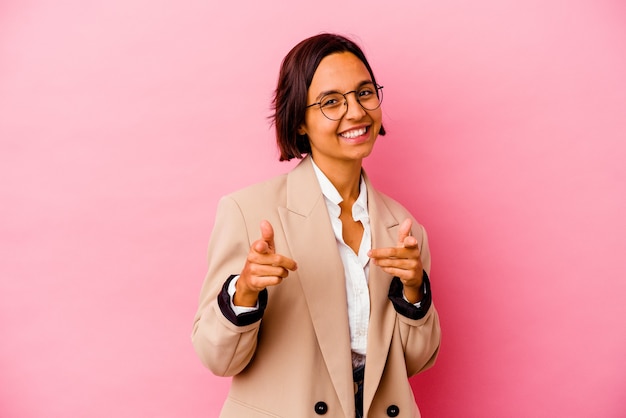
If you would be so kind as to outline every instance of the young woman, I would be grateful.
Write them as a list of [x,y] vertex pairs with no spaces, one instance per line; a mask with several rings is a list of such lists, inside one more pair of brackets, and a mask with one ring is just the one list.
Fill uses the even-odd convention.
[[299,418],[323,415],[334,417],[420,417],[408,378],[434,365],[441,337],[438,316],[434,306],[429,283],[430,255],[425,230],[403,206],[373,188],[362,168],[362,160],[372,152],[378,134],[384,135],[381,107],[382,91],[360,47],[345,37],[323,33],[300,42],[283,60],[274,101],[274,117],[281,160],[303,159],[291,172],[226,196],[219,203],[208,252],[208,271],[201,293],[192,336],[193,344],[202,362],[216,375],[233,377],[230,391],[220,417],[245,418],[278,417]]

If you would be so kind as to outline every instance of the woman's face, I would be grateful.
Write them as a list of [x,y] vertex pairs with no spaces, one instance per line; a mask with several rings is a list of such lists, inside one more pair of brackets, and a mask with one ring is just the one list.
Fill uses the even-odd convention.
[[[346,96],[348,104],[346,112],[340,120],[330,120],[322,112],[318,106],[313,106],[307,109],[304,122],[299,128],[299,133],[307,135],[310,141],[312,157],[320,168],[330,168],[334,165],[349,162],[360,162],[371,153],[382,123],[382,112],[380,108],[373,110],[364,110],[357,101],[355,93],[351,93]],[[366,84],[373,88],[371,77],[363,62],[350,52],[342,52],[329,55],[322,59],[314,75],[308,91],[307,105],[318,102],[327,92],[335,92],[344,93],[360,89]]]

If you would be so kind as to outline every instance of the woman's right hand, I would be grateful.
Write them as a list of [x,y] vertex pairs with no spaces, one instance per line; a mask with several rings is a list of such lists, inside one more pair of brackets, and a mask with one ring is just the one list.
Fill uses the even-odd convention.
[[275,252],[274,237],[273,227],[266,219],[260,223],[261,238],[252,244],[243,269],[236,283],[236,290],[233,301],[236,306],[255,306],[257,302],[259,293],[268,286],[274,286],[280,284],[284,278],[288,277],[289,272],[297,269],[296,261]]

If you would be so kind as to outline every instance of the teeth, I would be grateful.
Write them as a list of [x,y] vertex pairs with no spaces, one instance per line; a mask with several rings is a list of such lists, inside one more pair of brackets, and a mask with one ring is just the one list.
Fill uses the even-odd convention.
[[340,134],[342,136],[346,138],[351,139],[355,138],[364,134],[367,132],[367,128],[360,128],[362,129],[358,129],[350,131]]

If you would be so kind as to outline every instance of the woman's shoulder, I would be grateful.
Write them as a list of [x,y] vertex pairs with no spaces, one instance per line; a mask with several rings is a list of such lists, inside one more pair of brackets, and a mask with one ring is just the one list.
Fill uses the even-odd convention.
[[397,200],[379,189],[370,184],[371,185],[369,193],[371,193],[381,202],[393,213],[399,213],[397,212],[405,213],[409,212],[405,206]]
[[286,172],[256,183],[250,185],[232,192],[225,197],[244,202],[251,201],[259,205],[259,200],[263,199],[268,203],[277,203],[286,199],[288,178],[293,175],[296,183],[301,184],[303,175],[314,178],[312,166],[308,162],[308,158],[305,158],[296,165]]
[[284,194],[287,176],[287,172],[268,179],[255,183],[234,191],[223,197],[228,198],[236,201],[241,204],[248,202],[258,205],[260,200],[275,200]]
[[400,222],[408,217],[413,219],[414,223],[420,224],[413,212],[404,205],[394,198],[387,194],[377,189],[373,189],[373,192],[376,196],[376,198],[380,204],[383,204],[396,219]]

